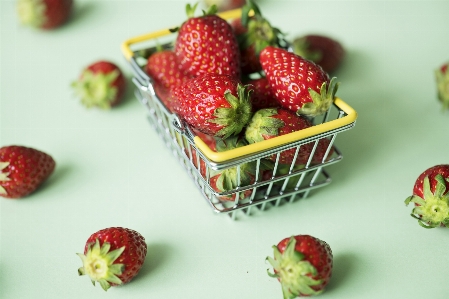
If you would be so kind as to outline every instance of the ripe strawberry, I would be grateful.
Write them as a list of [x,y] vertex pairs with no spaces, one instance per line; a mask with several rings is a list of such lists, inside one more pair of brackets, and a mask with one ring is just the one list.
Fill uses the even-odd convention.
[[333,257],[331,249],[327,243],[317,238],[307,235],[297,235],[282,240],[277,246],[273,246],[274,254],[274,258],[267,257],[267,259],[274,269],[274,274],[268,272],[269,276],[278,279],[281,284],[284,299],[291,299],[300,296],[307,296],[321,294],[331,278],[333,265]]
[[[278,29],[272,26],[268,20],[262,16],[262,14],[258,6],[253,1],[249,0],[242,8],[242,18],[233,20],[231,24],[237,37],[239,44],[242,73],[245,75],[261,71],[262,69],[259,59],[260,52],[269,45],[279,47],[283,36],[282,32]],[[249,18],[249,12],[252,11],[253,15]]]
[[28,26],[45,29],[53,29],[60,26],[67,21],[73,9],[73,0],[18,0],[17,5],[17,12],[21,23]]
[[78,80],[72,83],[72,87],[74,88],[76,95],[80,97],[82,104],[89,108],[95,106],[104,109],[108,109],[120,103],[124,95],[126,87],[126,81],[124,75],[117,65],[111,62],[105,61],[99,61],[90,65],[83,71]]
[[448,69],[449,63],[445,63],[447,64],[443,64],[440,68],[435,71],[435,75],[437,84],[438,92],[438,98],[439,100],[442,104],[444,110],[449,108],[449,74]]
[[321,66],[324,71],[331,73],[335,71],[340,65],[345,55],[345,51],[342,45],[338,41],[327,36],[319,35],[307,35],[295,38],[292,44],[294,53],[304,58],[312,61]]
[[262,77],[257,79],[252,79],[247,82],[248,85],[251,85],[252,92],[251,97],[251,101],[254,112],[260,109],[269,108],[280,107],[280,105],[276,98],[275,98],[270,85],[268,81],[265,77]]
[[419,175],[414,185],[413,191],[413,195],[408,197],[405,201],[406,205],[412,202],[416,205],[412,211],[411,216],[417,219],[420,225],[426,228],[433,228],[439,226],[444,226],[449,227],[449,165],[444,164],[438,165],[429,168]]
[[211,73],[223,75],[228,75],[238,79],[240,78],[240,60],[238,43],[231,26],[223,19],[216,15],[216,6],[212,6],[202,17],[193,17],[193,16],[198,3],[193,6],[187,5],[186,11],[189,19],[183,23],[179,29],[175,27],[172,31],[178,30],[178,35],[175,44],[175,53],[181,68],[192,76],[196,77],[207,73]]
[[[268,108],[264,109],[258,110],[253,116],[245,131],[245,136],[249,143],[254,143],[266,140],[297,131],[308,128],[312,125],[305,117],[296,115],[294,112],[283,108]],[[308,143],[301,146],[295,161],[295,165],[306,164],[313,148],[313,143]],[[279,155],[279,163],[284,164],[292,164],[295,154],[296,148],[285,150]],[[274,161],[276,160],[276,153],[269,158]]]
[[43,182],[51,175],[54,170],[56,164],[52,157],[45,153],[32,148],[21,146],[6,146],[1,148],[0,149],[0,196],[15,199],[23,197],[35,191],[39,186]]
[[322,163],[328,161],[331,157],[334,151],[333,147],[330,148],[328,153],[326,157],[326,159],[324,159],[326,152],[330,144],[330,140],[326,138],[323,138],[319,140],[312,159],[312,164],[317,164]]
[[116,227],[110,227],[99,231],[91,235],[86,242],[84,252],[84,254],[76,253],[81,259],[83,263],[82,267],[78,269],[79,275],[88,275],[95,287],[95,282],[99,282],[102,288],[107,291],[110,287],[127,283],[136,276],[144,263],[147,250],[147,246],[143,236],[137,232],[128,228]]
[[173,97],[178,101],[179,107],[176,109],[180,117],[193,127],[202,132],[207,134],[226,139],[228,137],[239,133],[251,118],[251,107],[249,91],[236,80],[232,77],[227,75],[206,74],[192,79],[180,86],[173,88],[172,93]]
[[267,46],[260,54],[260,60],[263,69],[276,97],[282,106],[295,112],[311,116],[315,116],[323,113],[327,111],[333,102],[339,83],[336,82],[334,77],[329,83],[329,78],[326,72],[320,67],[314,63],[284,49]]

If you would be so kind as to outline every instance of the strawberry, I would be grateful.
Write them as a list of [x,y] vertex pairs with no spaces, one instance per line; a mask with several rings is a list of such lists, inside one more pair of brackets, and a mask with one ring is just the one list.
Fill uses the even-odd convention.
[[251,109],[250,96],[246,86],[242,86],[239,81],[228,75],[206,74],[199,77],[191,79],[184,84],[172,89],[172,96],[178,101],[177,113],[191,126],[204,133],[225,139],[232,135],[238,134],[248,122],[251,117]]
[[[247,0],[247,4],[242,7],[242,18],[233,20],[231,24],[237,37],[239,44],[242,74],[246,75],[257,72],[261,72],[262,68],[259,59],[259,55],[262,50],[269,45],[279,47],[282,39],[284,35],[280,30],[272,26],[268,20],[262,16],[262,14],[258,6],[252,0]],[[253,13],[251,17],[248,16],[251,10]]]
[[[309,120],[302,116],[297,115],[292,111],[282,108],[269,108],[258,110],[253,116],[245,131],[245,137],[249,143],[255,143],[298,131],[312,126]],[[308,143],[301,146],[295,161],[296,165],[306,164],[313,148],[313,143]],[[285,150],[279,155],[279,163],[284,164],[291,164],[294,159],[296,148]],[[277,155],[275,154],[269,157],[271,160],[275,161]]]
[[193,16],[198,3],[193,6],[187,5],[186,9],[189,19],[182,24],[180,28],[171,29],[179,32],[175,42],[175,53],[181,68],[193,77],[197,77],[203,74],[210,73],[233,76],[236,80],[240,78],[240,60],[238,43],[231,26],[223,19],[216,15],[217,9],[213,6],[200,17],[193,17]]
[[438,92],[438,98],[441,103],[442,103],[443,109],[449,109],[449,74],[448,69],[449,63],[445,63],[447,64],[443,64],[440,68],[435,71],[435,75],[437,84]]
[[274,258],[267,257],[268,262],[271,264],[274,270],[274,274],[268,272],[269,276],[278,279],[281,284],[284,299],[321,294],[331,278],[333,265],[333,256],[330,246],[325,242],[319,239],[309,235],[297,235],[289,238],[286,238],[279,242],[277,246],[273,246],[274,254]]
[[41,151],[32,148],[21,146],[17,146],[13,145],[0,148],[0,196],[15,199],[26,196],[35,191],[53,172],[56,164],[53,158],[49,155]]
[[125,284],[132,280],[138,273],[144,263],[147,250],[147,246],[143,236],[137,232],[131,229],[119,227],[112,227],[100,230],[90,236],[86,242],[84,250],[84,254],[77,253],[84,265],[78,269],[79,275],[88,275],[95,287],[95,282],[99,282],[102,288],[106,291],[112,286]]
[[319,140],[312,159],[312,164],[317,164],[325,162],[329,160],[332,155],[334,151],[333,147],[330,148],[328,153],[327,154],[326,159],[324,159],[327,150],[330,144],[330,140],[326,138],[323,138]]
[[407,206],[411,201],[416,205],[412,211],[411,216],[417,219],[420,225],[426,228],[433,228],[439,226],[444,226],[449,227],[449,165],[445,164],[441,164],[429,168],[419,175],[414,185],[412,196],[409,196],[405,201]]
[[345,51],[342,45],[336,40],[324,35],[314,35],[310,34],[295,38],[292,43],[294,53],[304,58],[312,61],[321,66],[324,71],[331,73],[335,71],[340,66],[342,61],[345,56]]
[[251,100],[253,111],[258,111],[256,110],[267,108],[280,107],[280,105],[276,98],[275,98],[270,85],[268,81],[265,77],[255,79],[251,79],[246,83],[251,86],[252,92],[251,96]]
[[17,11],[20,21],[24,25],[44,29],[53,29],[58,27],[67,21],[70,16],[73,9],[73,0],[18,0],[17,5]]
[[105,61],[97,61],[83,70],[78,80],[72,83],[72,87],[74,88],[76,95],[80,97],[82,104],[89,108],[95,106],[104,109],[108,109],[120,103],[124,95],[126,87],[126,80],[122,72],[118,66],[111,62]]
[[333,102],[339,84],[333,79],[329,81],[328,74],[319,66],[314,63],[284,49],[269,46],[260,52],[260,61],[263,69],[276,97],[282,106],[295,112],[311,116],[315,116],[323,113],[327,111]]

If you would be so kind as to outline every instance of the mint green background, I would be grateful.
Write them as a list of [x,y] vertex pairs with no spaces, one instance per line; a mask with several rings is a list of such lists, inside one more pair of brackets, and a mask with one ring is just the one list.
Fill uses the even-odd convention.
[[[328,242],[334,251],[334,275],[326,291],[320,298],[422,298],[447,299],[449,291],[449,231],[441,228],[424,230],[409,215],[412,207],[405,207],[403,201],[411,192],[415,178],[428,167],[449,162],[449,111],[443,113],[436,97],[434,70],[449,59],[449,1],[259,1],[266,18],[293,37],[305,33],[320,33],[332,36],[341,41],[347,50],[347,58],[337,74],[341,84],[338,94],[360,114],[356,127],[339,135],[336,142],[345,159],[329,168],[333,183],[311,194],[308,199],[276,208],[236,221],[213,214],[191,181],[147,123],[145,111],[133,96],[131,87],[123,105],[111,111],[86,110],[73,95],[69,85],[86,65],[98,59],[107,59],[117,62],[130,78],[131,72],[118,47],[127,38],[179,24],[184,18],[184,1],[76,1],[75,14],[69,23],[55,31],[45,32],[19,26],[13,1],[0,0],[1,53],[0,60],[1,145],[18,144],[35,147],[51,154],[57,162],[57,169],[47,182],[32,196],[19,200],[0,199],[0,298],[282,298],[279,282],[267,276],[265,257],[272,254],[271,245],[292,234],[311,234]],[[82,264],[75,253],[83,250],[84,243],[91,233],[109,226],[125,226],[139,231],[148,242],[148,256],[141,272],[130,284],[103,292],[99,286],[93,287],[87,277],[78,277],[77,268]]]

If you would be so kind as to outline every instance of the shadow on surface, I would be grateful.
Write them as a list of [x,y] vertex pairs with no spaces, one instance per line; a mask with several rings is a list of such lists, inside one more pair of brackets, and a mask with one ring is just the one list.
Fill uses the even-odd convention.
[[355,269],[358,262],[358,256],[352,253],[345,253],[343,254],[339,254],[334,256],[333,265],[333,271],[332,276],[328,285],[326,288],[326,291],[331,291],[335,288],[339,288],[343,285],[349,283],[351,279],[355,276]]
[[150,275],[156,271],[166,262],[171,253],[171,249],[173,249],[166,244],[156,243],[157,244],[151,243],[153,244],[147,244],[147,253],[144,264],[138,274],[134,279],[134,281],[138,281],[141,279],[147,279],[147,276]]

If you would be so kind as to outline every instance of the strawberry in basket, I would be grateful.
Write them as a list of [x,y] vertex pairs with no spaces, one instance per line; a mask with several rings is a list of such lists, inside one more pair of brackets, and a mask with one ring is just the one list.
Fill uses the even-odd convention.
[[437,93],[439,101],[441,102],[444,110],[445,110],[449,109],[449,73],[448,71],[449,63],[445,63],[447,64],[443,64],[440,68],[435,71],[436,82],[437,82],[438,93]]
[[246,83],[251,86],[252,92],[251,96],[251,100],[253,111],[256,111],[260,109],[280,107],[280,103],[276,99],[273,94],[271,87],[266,77],[263,77],[255,79],[251,79]]
[[194,17],[194,13],[198,3],[193,6],[188,4],[186,8],[188,19],[178,28],[172,29],[173,32],[177,31],[178,35],[175,44],[175,52],[181,68],[191,76],[196,77],[207,73],[211,73],[231,76],[237,79],[240,79],[240,58],[238,44],[232,28],[228,22],[216,15],[217,9],[215,5],[211,6],[207,12],[203,11],[204,15],[199,17]]
[[431,167],[420,174],[415,182],[412,196],[409,196],[405,201],[406,205],[412,202],[416,205],[415,206],[411,214],[412,217],[418,219],[418,223],[425,228],[434,228],[438,226],[444,226],[449,227],[449,165],[444,164]]
[[44,29],[53,29],[58,27],[67,21],[73,9],[73,0],[17,0],[17,12],[21,23],[27,26]]
[[298,113],[310,116],[315,116],[325,113],[329,108],[333,102],[339,83],[337,83],[335,78],[329,81],[328,74],[319,66],[314,63],[284,49],[268,46],[260,52],[260,61],[263,69],[277,99],[283,107]]

